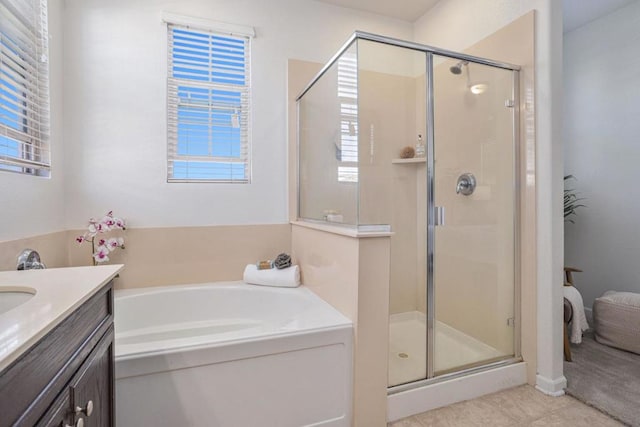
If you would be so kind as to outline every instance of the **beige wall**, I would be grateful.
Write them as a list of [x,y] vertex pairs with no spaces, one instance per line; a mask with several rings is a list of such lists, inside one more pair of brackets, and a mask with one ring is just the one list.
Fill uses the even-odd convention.
[[520,318],[515,320],[520,326],[520,341],[522,357],[528,362],[528,378],[531,383],[535,382],[537,354],[537,283],[536,270],[537,266],[536,211],[536,181],[534,177],[536,170],[535,91],[534,82],[535,62],[534,58],[535,12],[530,11],[495,33],[477,43],[468,49],[468,53],[520,65],[520,149],[518,182],[520,190],[520,220],[519,227],[520,235],[519,273],[520,287],[515,290],[520,293]]
[[[406,146],[414,146],[416,141],[416,125],[415,108],[417,95],[413,66],[420,58],[425,59],[424,53],[403,49],[361,39],[358,43],[358,114],[359,130],[358,134],[359,156],[359,208],[360,224],[390,224],[395,210],[392,204],[394,190],[402,190],[409,193],[413,187],[402,189],[403,183],[395,180],[398,166],[392,164],[392,160],[399,158],[402,148]],[[407,65],[392,74],[368,68],[366,64],[374,65],[388,61],[391,55],[400,63]],[[411,199],[416,198],[411,193]]]
[[[449,67],[455,64],[455,60],[440,61],[436,58],[438,65],[434,67],[435,155],[435,205],[445,207],[445,224],[435,229],[435,303],[437,319],[509,355],[513,353],[514,329],[507,325],[507,319],[514,317],[515,260],[514,229],[515,214],[514,173],[513,109],[505,107],[505,101],[512,98],[513,76],[509,71],[471,63],[458,75],[451,73]],[[477,181],[476,191],[470,197],[455,193],[457,178],[464,173],[472,173]],[[485,93],[475,95],[467,87],[467,72],[472,82],[481,81],[490,85]],[[492,37],[499,38],[499,32]]]
[[[418,241],[417,226],[417,192],[426,188],[425,184],[417,182],[416,173],[425,164],[392,164],[393,159],[398,159],[403,148],[407,146],[415,146],[418,132],[416,124],[415,106],[420,100],[424,103],[424,93],[417,90],[413,64],[425,57],[423,53],[390,47],[379,43],[360,41],[358,47],[359,62],[364,66],[359,73],[358,101],[359,107],[359,166],[360,186],[359,203],[361,224],[390,224],[393,232],[390,243],[390,287],[389,304],[391,313],[396,313],[416,310],[418,305],[418,289],[425,284],[418,282],[418,272],[425,259],[417,256],[418,245],[426,245],[426,240]],[[396,69],[394,74],[367,69],[367,64],[374,65],[384,63],[392,52],[397,64],[406,66]]]
[[292,230],[292,255],[300,266],[302,283],[332,305],[351,320],[357,323],[358,301],[358,240],[354,238],[293,225]]
[[[246,264],[275,257],[278,253],[291,251],[291,228],[289,224],[268,225],[152,228],[129,228],[123,233],[126,249],[112,252],[109,263],[124,263],[125,268],[116,284],[116,288],[129,288],[230,280],[241,280]],[[74,239],[85,230],[72,230],[0,243],[0,270],[15,270],[17,254],[24,248],[36,249],[49,268],[85,265],[91,265],[92,260],[90,243],[78,245]]]
[[386,426],[387,414],[388,356],[388,336],[390,264],[390,240],[387,236],[378,238],[359,238],[358,317],[358,327],[355,342],[356,351],[354,360],[355,364],[354,373],[355,386],[354,395],[354,426],[359,427],[367,427]]
[[354,427],[386,427],[387,391],[388,338],[389,277],[390,241],[388,237],[369,237],[365,238],[351,237],[293,224],[292,237],[292,255],[301,268],[304,284],[354,322]]
[[[124,235],[126,249],[111,253],[111,262],[125,264],[125,268],[116,284],[117,288],[129,288],[230,280],[241,280],[245,265],[259,260],[272,259],[281,252],[290,252],[291,244],[290,224],[274,225],[221,226],[199,227],[153,228],[137,228],[127,229]],[[90,251],[90,244],[77,245],[73,240],[75,235],[81,234],[81,230],[68,232],[69,252],[70,265],[87,265],[91,264]]]
[[38,251],[42,260],[48,268],[68,267],[68,250],[67,233],[64,231],[47,234],[26,238],[0,242],[0,271],[15,270],[17,263],[17,257],[23,250],[28,248]]

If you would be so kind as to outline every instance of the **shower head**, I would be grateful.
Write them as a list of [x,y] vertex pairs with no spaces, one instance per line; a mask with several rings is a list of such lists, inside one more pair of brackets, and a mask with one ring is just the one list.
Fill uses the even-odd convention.
[[450,67],[450,70],[452,74],[458,75],[462,73],[462,67],[468,65],[468,61],[462,60],[455,64],[456,65]]

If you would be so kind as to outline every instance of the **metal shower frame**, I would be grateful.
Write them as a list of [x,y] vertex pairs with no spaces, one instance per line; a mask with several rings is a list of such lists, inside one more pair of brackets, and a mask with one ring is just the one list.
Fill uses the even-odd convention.
[[[520,240],[520,198],[518,190],[520,186],[520,155],[519,151],[520,129],[520,66],[416,43],[356,30],[337,52],[322,68],[296,98],[298,112],[297,135],[298,147],[297,172],[297,215],[300,219],[300,198],[299,147],[300,142],[299,121],[299,101],[351,46],[359,40],[371,41],[426,53],[427,82],[426,86],[427,160],[427,281],[427,378],[388,388],[388,395],[483,371],[521,362],[521,316],[520,303],[521,299]],[[434,55],[441,56],[502,69],[513,71],[512,98],[512,119],[513,127],[512,142],[514,150],[513,165],[514,181],[513,185],[514,207],[514,312],[515,319],[514,336],[514,355],[498,361],[487,363],[453,372],[435,376],[434,367],[435,321],[435,294],[434,271],[435,229],[437,225],[437,209],[434,198],[435,182],[435,166],[434,157],[435,135],[433,66]]]

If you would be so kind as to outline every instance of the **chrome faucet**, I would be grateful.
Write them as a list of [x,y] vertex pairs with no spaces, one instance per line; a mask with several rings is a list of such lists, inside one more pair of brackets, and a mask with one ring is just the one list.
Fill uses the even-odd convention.
[[17,266],[17,270],[45,269],[46,265],[42,262],[39,254],[37,251],[30,249],[24,249],[18,256]]

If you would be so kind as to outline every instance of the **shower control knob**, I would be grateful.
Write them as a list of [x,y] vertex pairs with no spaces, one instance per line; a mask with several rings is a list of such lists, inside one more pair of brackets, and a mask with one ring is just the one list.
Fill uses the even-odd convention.
[[474,175],[470,173],[464,173],[458,177],[456,188],[456,193],[461,194],[466,196],[471,195],[474,191],[476,187],[476,180]]

